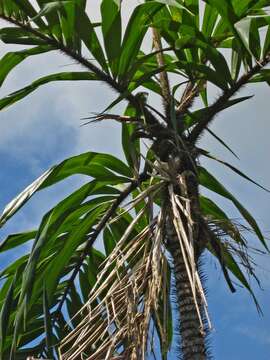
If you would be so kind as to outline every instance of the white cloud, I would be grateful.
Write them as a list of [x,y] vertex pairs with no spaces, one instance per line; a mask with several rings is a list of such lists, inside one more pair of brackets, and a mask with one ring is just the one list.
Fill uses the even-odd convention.
[[[80,118],[91,115],[91,113],[101,111],[116,98],[117,94],[103,84],[91,83],[74,83],[64,82],[44,86],[28,97],[5,111],[1,115],[0,129],[1,149],[9,148],[9,151],[18,154],[18,148],[20,155],[34,153],[36,144],[41,137],[49,139],[56,136],[60,127],[70,127],[74,132],[73,148],[75,153],[95,148],[98,151],[120,153],[120,143],[119,128],[109,121],[98,126],[93,125],[80,128]],[[0,97],[27,85],[37,78],[54,72],[71,71],[82,71],[82,67],[72,63],[72,60],[65,56],[56,52],[50,52],[49,54],[39,55],[26,60],[13,70],[0,90]],[[93,21],[100,21],[100,0],[94,0],[87,3],[88,13]],[[131,9],[139,3],[135,1],[124,2],[123,7],[124,18],[128,18]],[[3,57],[5,52],[15,50],[12,45],[1,44],[0,53]],[[47,114],[55,119],[45,119]],[[31,132],[31,142],[27,141]],[[15,49],[22,49],[18,45]],[[33,141],[34,136],[37,140]],[[27,156],[28,161],[31,157]],[[100,141],[103,136],[104,140]]]

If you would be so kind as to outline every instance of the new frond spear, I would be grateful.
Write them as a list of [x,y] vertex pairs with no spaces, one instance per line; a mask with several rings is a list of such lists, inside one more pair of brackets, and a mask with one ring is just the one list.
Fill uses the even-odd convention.
[[[247,180],[260,185],[236,168],[199,147],[198,142],[207,130],[228,150],[233,151],[209,127],[220,112],[251,97],[234,97],[250,82],[269,82],[269,70],[264,69],[270,61],[270,22],[266,7],[269,1],[185,0],[157,0],[145,1],[134,8],[129,19],[124,19],[122,10],[129,2],[117,0],[101,0],[100,21],[94,23],[86,11],[86,0],[58,1],[0,0],[0,39],[7,44],[26,45],[25,49],[9,52],[0,59],[0,85],[8,80],[9,73],[26,59],[55,50],[78,63],[78,71],[49,74],[0,99],[1,110],[21,100],[41,86],[51,82],[76,80],[104,82],[118,97],[102,112],[83,119],[90,122],[114,120],[122,125],[122,146],[126,163],[109,154],[88,152],[67,159],[49,169],[6,206],[0,218],[1,227],[37,192],[77,174],[88,175],[89,181],[58,203],[44,215],[37,229],[8,236],[0,245],[0,254],[32,241],[31,250],[0,271],[0,358],[14,360],[29,358],[50,358],[66,360],[145,359],[152,353],[157,358],[166,359],[172,348],[172,339],[176,337],[180,350],[172,356],[186,360],[204,360],[211,357],[206,340],[211,324],[201,273],[202,254],[207,251],[217,259],[231,292],[235,292],[235,279],[250,292],[259,311],[259,305],[244,273],[257,279],[244,230],[251,229],[268,252],[267,244],[254,218],[244,207],[199,161],[205,156],[219,162]],[[201,186],[232,202],[243,218],[243,223],[234,222],[213,200],[202,195]],[[209,105],[207,95],[211,84],[219,90],[216,100]],[[114,114],[112,108],[119,103],[127,103],[125,114]],[[176,311],[172,310],[171,289],[172,279],[176,290]],[[103,240],[103,253],[92,246],[98,238]],[[222,47],[231,51],[231,65],[222,53]],[[201,98],[202,108],[194,111],[193,103]],[[152,93],[161,97],[161,107],[153,100]],[[259,35],[260,30],[266,31],[262,40]],[[145,139],[147,143],[141,150],[141,142]]]

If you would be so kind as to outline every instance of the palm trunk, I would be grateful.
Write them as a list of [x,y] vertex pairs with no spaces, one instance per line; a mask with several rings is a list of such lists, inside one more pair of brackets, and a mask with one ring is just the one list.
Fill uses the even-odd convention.
[[[190,281],[181,248],[179,238],[177,235],[169,210],[166,226],[166,230],[167,248],[172,258],[175,283],[176,297],[180,320],[179,324],[179,328],[181,339],[181,360],[207,360],[207,354],[205,334],[202,322],[205,316],[202,305],[203,301],[199,292],[195,293],[197,303],[195,302]],[[199,196],[197,178],[190,172],[182,172],[180,184],[178,189],[179,194],[189,201],[189,210],[192,221],[189,225],[192,225],[192,234],[194,250],[194,257],[195,267],[198,272],[198,261],[200,253],[203,249],[203,243],[200,238],[200,215]],[[182,223],[187,229],[188,227],[188,220],[185,214],[181,213]]]
[[205,341],[205,335],[201,326],[193,296],[184,261],[180,248],[178,239],[176,236],[172,236],[172,231],[167,232],[171,235],[168,239],[168,250],[171,255],[173,263],[175,283],[176,293],[176,300],[180,318],[179,329],[180,327],[181,345],[181,359],[186,360],[203,360],[207,359]]

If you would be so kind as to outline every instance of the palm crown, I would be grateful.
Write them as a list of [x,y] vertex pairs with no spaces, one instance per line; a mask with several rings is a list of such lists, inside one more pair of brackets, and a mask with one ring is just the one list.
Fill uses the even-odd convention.
[[[251,293],[257,306],[257,302],[244,273],[255,276],[243,230],[249,226],[266,249],[265,240],[254,218],[226,188],[199,163],[202,156],[218,161],[249,181],[255,182],[231,165],[214,157],[206,150],[199,147],[198,141],[205,131],[209,132],[229,150],[228,146],[208,128],[218,112],[249,98],[235,96],[242,87],[251,82],[270,81],[270,72],[265,67],[270,60],[270,23],[266,1],[184,0],[164,0],[146,1],[135,7],[126,27],[122,27],[121,0],[102,0],[100,10],[101,22],[93,23],[86,11],[86,1],[37,1],[39,9],[27,0],[0,0],[0,17],[8,25],[0,30],[1,41],[9,44],[32,45],[21,51],[7,53],[0,61],[0,85],[4,82],[10,71],[28,57],[56,50],[76,61],[80,66],[79,71],[50,74],[0,100],[1,109],[15,103],[46,83],[68,80],[102,81],[117,93],[117,99],[101,113],[85,120],[87,122],[113,120],[120,122],[122,129],[122,146],[126,159],[125,163],[112,155],[90,152],[67,159],[48,170],[5,208],[0,220],[1,226],[37,192],[76,174],[88,175],[90,180],[45,214],[37,230],[8,236],[0,246],[1,253],[33,240],[32,250],[1,271],[1,277],[4,281],[0,291],[1,319],[1,359],[24,359],[28,355],[67,359],[144,359],[148,350],[154,352],[152,337],[158,337],[162,358],[166,358],[171,345],[174,324],[171,307],[171,283],[174,278],[177,306],[180,316],[181,351],[184,359],[204,359],[208,356],[205,338],[211,325],[207,309],[207,302],[200,274],[200,257],[207,250],[218,260],[229,288],[235,292],[230,273]],[[215,202],[201,194],[202,186],[232,202],[246,222],[241,225],[232,221]],[[219,89],[219,96],[209,105],[207,94],[211,84]],[[121,102],[127,102],[125,114],[112,114],[113,107]],[[162,108],[152,105],[150,93],[157,93],[162,100]],[[145,36],[151,36],[153,45],[149,52],[142,44]],[[103,243],[103,253],[92,246],[99,238]],[[231,64],[223,54],[223,48],[230,50]],[[194,101],[200,98],[202,108],[194,110]],[[266,33],[261,41],[260,30]]]

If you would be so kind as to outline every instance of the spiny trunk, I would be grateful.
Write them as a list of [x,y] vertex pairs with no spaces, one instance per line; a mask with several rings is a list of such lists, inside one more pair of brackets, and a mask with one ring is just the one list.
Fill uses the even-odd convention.
[[205,342],[205,335],[203,330],[200,325],[200,321],[198,315],[191,288],[183,257],[180,249],[179,242],[172,225],[167,227],[167,238],[168,250],[171,255],[173,263],[176,293],[176,299],[180,317],[180,324],[179,324],[181,340],[181,359],[186,360],[207,360],[207,354]]
[[[174,193],[178,195],[178,201],[183,203],[178,209],[180,218],[176,216],[172,199],[168,209],[166,224],[166,234],[167,248],[172,258],[176,292],[176,300],[180,319],[179,324],[179,330],[181,338],[180,346],[181,350],[180,359],[185,360],[205,360],[208,358],[207,353],[205,331],[203,321],[205,315],[203,307],[204,301],[202,292],[197,289],[192,289],[191,284],[190,271],[193,266],[190,261],[195,261],[195,269],[198,273],[198,262],[199,256],[205,245],[203,240],[200,226],[201,214],[199,199],[199,193],[197,176],[192,170],[194,165],[189,158],[179,159],[178,163],[176,159],[171,160],[170,168],[175,168]],[[187,260],[187,249],[184,245],[183,237],[184,232],[193,249],[193,260],[191,255]],[[176,232],[175,221],[180,221],[182,230]],[[182,249],[185,249],[185,258],[182,253]],[[193,285],[196,288],[195,282]],[[170,199],[170,189],[169,194]]]

